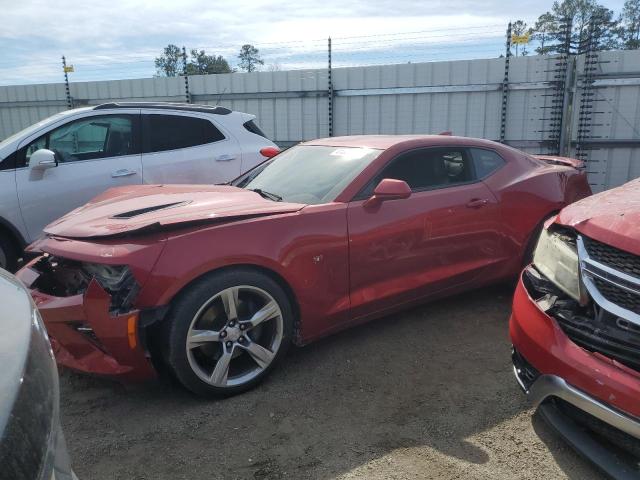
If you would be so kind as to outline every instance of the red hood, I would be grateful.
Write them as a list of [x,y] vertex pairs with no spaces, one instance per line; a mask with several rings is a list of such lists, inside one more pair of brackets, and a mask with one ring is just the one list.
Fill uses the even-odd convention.
[[640,256],[640,179],[630,182],[620,187],[597,194],[579,201],[563,209],[556,220],[559,223],[571,227],[589,237],[599,241]]
[[157,227],[167,227],[190,223],[215,222],[227,220],[235,220],[273,214],[293,212],[300,210],[305,205],[272,201],[264,198],[255,192],[230,186],[184,185],[146,185],[121,187],[108,190],[80,208],[74,210],[46,227],[44,231],[49,235],[76,238],[103,237],[124,234]]

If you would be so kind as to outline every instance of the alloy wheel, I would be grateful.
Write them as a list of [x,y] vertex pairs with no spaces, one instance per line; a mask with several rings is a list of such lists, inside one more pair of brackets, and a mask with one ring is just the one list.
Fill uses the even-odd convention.
[[244,285],[231,287],[217,293],[202,305],[193,318],[190,324],[185,345],[189,364],[194,373],[204,382],[215,387],[232,387],[242,385],[254,379],[270,365],[278,352],[283,338],[283,323],[282,312],[276,300],[267,292],[257,287]]

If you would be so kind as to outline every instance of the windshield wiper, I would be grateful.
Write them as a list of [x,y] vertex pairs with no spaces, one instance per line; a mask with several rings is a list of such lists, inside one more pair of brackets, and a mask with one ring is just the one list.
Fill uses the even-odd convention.
[[270,200],[278,202],[282,201],[282,197],[276,194],[268,192],[259,188],[254,188],[256,189],[248,189],[250,190],[257,193],[263,197],[264,198],[270,199]]

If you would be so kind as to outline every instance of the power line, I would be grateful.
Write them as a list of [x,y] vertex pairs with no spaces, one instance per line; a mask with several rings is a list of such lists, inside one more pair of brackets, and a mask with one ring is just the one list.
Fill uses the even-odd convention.
[[[463,56],[469,59],[487,53],[497,53],[497,41],[502,41],[502,30],[495,30],[502,25],[492,24],[376,34],[333,37],[333,46],[335,66],[356,66],[371,62],[396,61],[402,63],[403,58],[413,61],[427,61],[443,57]],[[145,49],[137,52],[128,53],[124,57],[118,52],[101,52],[91,57],[84,55],[72,59],[76,69],[71,81],[77,81],[95,78],[101,79],[107,76],[119,77],[123,75],[136,77],[149,76],[156,70],[154,61],[159,52]],[[281,63],[288,69],[296,69],[301,65],[307,69],[325,67],[326,39],[295,40],[260,43],[262,58],[268,62]],[[18,78],[17,72],[29,72],[23,75],[49,77],[57,76],[58,62],[45,62],[35,65],[18,65],[5,61],[0,64],[0,78],[6,71],[7,77]],[[195,50],[213,50],[216,55],[226,52],[229,56],[239,45],[227,43],[209,47],[190,47]],[[480,48],[469,48],[468,44],[476,42]],[[404,52],[393,52],[401,47]],[[489,47],[495,41],[496,48]],[[457,54],[461,48],[467,51]],[[438,40],[453,37],[448,41]]]

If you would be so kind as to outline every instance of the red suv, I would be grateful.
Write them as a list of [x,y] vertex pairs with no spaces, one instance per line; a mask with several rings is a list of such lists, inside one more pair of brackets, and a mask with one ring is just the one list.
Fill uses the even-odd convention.
[[614,478],[638,478],[640,474],[640,179],[618,188],[582,200],[567,207],[545,225],[534,253],[533,263],[524,270],[516,290],[510,322],[514,370],[520,386],[549,423],[578,450]]

